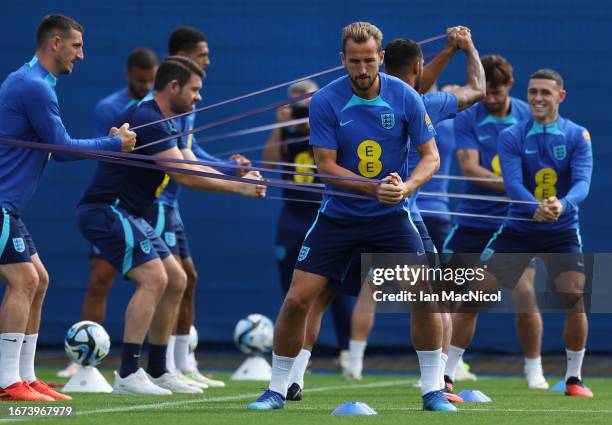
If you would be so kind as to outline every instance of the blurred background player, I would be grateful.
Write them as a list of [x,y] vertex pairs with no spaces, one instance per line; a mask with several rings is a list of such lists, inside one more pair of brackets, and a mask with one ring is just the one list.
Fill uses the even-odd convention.
[[559,73],[550,69],[541,69],[531,75],[527,92],[529,105],[533,118],[504,130],[499,137],[499,149],[504,181],[511,199],[541,204],[512,203],[508,211],[508,217],[532,218],[536,221],[508,220],[492,237],[480,259],[489,264],[488,270],[502,285],[512,287],[530,260],[530,255],[503,256],[503,253],[539,253],[546,266],[551,280],[562,301],[566,311],[563,333],[566,353],[565,395],[592,398],[593,394],[582,382],[581,372],[588,332],[588,321],[584,305],[585,282],[585,269],[579,225],[579,205],[588,195],[591,180],[593,161],[590,134],[585,128],[559,115],[559,107],[566,97],[563,80]]
[[[95,127],[95,137],[101,137],[116,123],[121,114],[144,98],[152,89],[158,64],[157,56],[152,50],[145,48],[137,48],[128,55],[127,62],[127,67],[124,74],[127,82],[127,87],[121,89],[104,98],[97,103],[94,113]],[[87,290],[83,302],[81,320],[88,320],[102,324],[105,318],[108,293],[111,289],[116,275],[116,271],[111,264],[99,255],[99,249],[93,245],[90,249],[90,275]],[[57,377],[69,377],[75,374],[81,366],[72,361],[67,367],[57,373]]]
[[[72,398],[53,390],[35,375],[34,360],[43,303],[49,281],[48,274],[37,252],[33,240],[20,217],[23,208],[33,194],[51,155],[45,151],[4,146],[0,147],[0,205],[3,218],[0,241],[0,276],[7,286],[0,309],[0,399],[23,401],[47,401]],[[118,129],[110,128],[109,136],[92,139],[71,139],[60,118],[58,100],[55,90],[58,75],[70,75],[76,62],[83,60],[83,27],[77,22],[63,15],[48,15],[41,21],[36,34],[37,49],[34,57],[19,69],[8,76],[0,88],[0,137],[11,139],[96,150],[131,151],[135,143],[135,133],[128,131],[127,124]],[[67,154],[54,156],[57,160],[80,159]]]
[[[275,251],[281,287],[284,297],[289,289],[293,270],[304,237],[316,216],[319,206],[315,203],[300,202],[295,200],[321,201],[321,196],[317,193],[283,189],[283,197],[292,200],[285,200],[277,223]],[[308,139],[310,131],[308,123],[275,129],[270,136],[264,149],[263,160],[270,161],[303,164],[307,166],[315,164],[313,154]],[[347,296],[340,295],[332,302],[332,316],[336,334],[340,368],[344,372],[348,365],[348,350],[350,330],[350,319],[353,303]],[[277,109],[277,123],[298,119],[308,118],[309,98],[296,104]],[[319,87],[313,80],[304,80],[291,85],[288,90],[289,97],[293,97],[317,91]],[[308,176],[282,174],[283,178],[294,183],[321,183],[318,179]],[[310,172],[313,169],[296,166],[295,171]],[[293,140],[302,139],[297,143],[287,143]],[[267,168],[275,168],[270,164]],[[308,362],[308,358],[302,361]]]
[[[454,130],[458,162],[465,177],[489,178],[493,179],[501,177],[501,171],[498,152],[498,137],[500,132],[510,126],[530,118],[529,106],[523,101],[508,95],[513,85],[512,67],[506,59],[499,55],[491,55],[481,58],[487,81],[487,92],[484,100],[458,115],[454,122]],[[515,303],[530,304],[534,306],[530,312],[516,312],[516,327],[525,358],[525,374],[529,388],[546,389],[548,385],[543,375],[540,352],[542,333],[542,320],[537,308],[533,286],[535,269],[530,267],[514,290],[513,296]],[[451,254],[481,253],[499,227],[499,222],[482,218],[458,216],[454,226],[443,245],[443,253]],[[453,313],[452,336],[444,378],[451,386],[456,378],[456,372],[465,350],[475,331],[477,318],[477,312]],[[465,199],[459,203],[457,210],[462,213],[490,215],[504,217],[508,209],[507,203]],[[464,188],[467,194],[479,196],[498,196],[506,194],[504,183],[500,181],[467,181]]]

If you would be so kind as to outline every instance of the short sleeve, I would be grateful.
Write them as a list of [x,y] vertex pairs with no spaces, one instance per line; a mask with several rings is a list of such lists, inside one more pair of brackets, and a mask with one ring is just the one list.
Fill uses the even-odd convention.
[[473,128],[473,121],[474,111],[470,108],[458,114],[454,121],[454,131],[456,148],[457,150],[466,149],[471,149],[478,150],[477,138]]
[[435,137],[436,135],[433,124],[426,110],[422,99],[414,89],[405,85],[404,106],[405,116],[407,121],[409,134],[411,143],[415,146],[423,144]]
[[310,106],[309,116],[310,134],[310,145],[313,146],[337,150],[336,121],[331,107],[320,92],[314,95]]

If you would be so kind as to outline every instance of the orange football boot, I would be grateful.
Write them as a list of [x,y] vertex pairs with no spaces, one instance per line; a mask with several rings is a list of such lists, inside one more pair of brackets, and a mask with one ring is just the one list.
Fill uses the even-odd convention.
[[0,388],[0,400],[7,401],[54,401],[54,399],[47,395],[38,392],[31,388],[29,384],[25,381],[20,381],[9,386],[5,388]]
[[565,396],[571,396],[580,397],[593,398],[594,396],[590,389],[589,389],[583,384],[582,380],[576,377],[571,377],[566,380],[566,385]]
[[29,384],[31,388],[40,393],[48,396],[55,400],[72,400],[71,396],[60,393],[56,391],[43,381],[41,380],[37,380]]

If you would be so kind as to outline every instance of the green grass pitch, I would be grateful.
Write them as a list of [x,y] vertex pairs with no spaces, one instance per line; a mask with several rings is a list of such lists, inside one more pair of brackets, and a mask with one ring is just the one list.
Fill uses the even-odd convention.
[[[360,382],[347,382],[337,375],[307,375],[304,400],[297,402],[289,402],[284,411],[261,412],[248,411],[245,406],[260,394],[266,383],[230,381],[228,374],[216,374],[218,378],[227,379],[227,387],[222,389],[209,389],[202,395],[175,395],[167,397],[141,397],[75,394],[73,405],[76,411],[76,418],[21,420],[17,423],[116,425],[127,424],[167,425],[198,424],[244,424],[253,425],[282,424],[286,425],[317,424],[446,424],[459,425],[492,424],[496,425],[511,424],[612,424],[612,379],[586,378],[586,383],[595,393],[595,399],[569,398],[558,392],[527,389],[524,379],[509,377],[482,377],[476,382],[458,383],[457,389],[480,389],[494,400],[490,403],[466,403],[458,405],[460,412],[456,414],[422,412],[419,389],[413,387],[416,377],[393,375],[367,376]],[[331,416],[332,410],[344,401],[363,401],[379,412],[377,416]],[[58,381],[54,376],[55,370],[42,369],[38,372],[43,379]],[[104,372],[111,383],[111,372]],[[553,385],[558,379],[549,379]],[[8,422],[5,415],[1,422]]]

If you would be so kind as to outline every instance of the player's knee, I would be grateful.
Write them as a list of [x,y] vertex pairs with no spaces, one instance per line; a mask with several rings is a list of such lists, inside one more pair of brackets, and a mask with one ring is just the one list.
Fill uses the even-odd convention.
[[33,300],[36,293],[38,289],[39,281],[39,275],[35,272],[29,272],[27,273],[23,273],[18,277],[11,282],[12,290],[20,293],[28,299]]
[[150,271],[137,281],[137,285],[142,289],[152,293],[159,297],[164,293],[167,287],[168,283],[168,276],[166,272],[163,267],[160,267]]
[[166,290],[171,291],[180,297],[184,293],[187,286],[187,274],[181,268],[177,267],[167,271],[168,277],[168,282]]
[[290,313],[307,314],[310,308],[312,301],[306,297],[296,291],[289,291],[284,301],[285,307]]
[[195,287],[199,277],[197,272],[192,262],[183,262],[184,271],[185,271],[187,279],[187,286],[190,287]]
[[530,301],[535,297],[534,287],[529,284],[518,284],[512,291],[512,297],[515,303],[518,303]]
[[41,270],[43,271],[38,272],[38,281],[37,290],[36,290],[38,294],[42,294],[46,293],[49,283],[49,276],[47,271],[45,270]]
[[105,295],[111,288],[114,280],[115,274],[114,269],[110,269],[102,267],[93,267],[91,271],[90,278],[90,291],[98,293],[101,295]]

